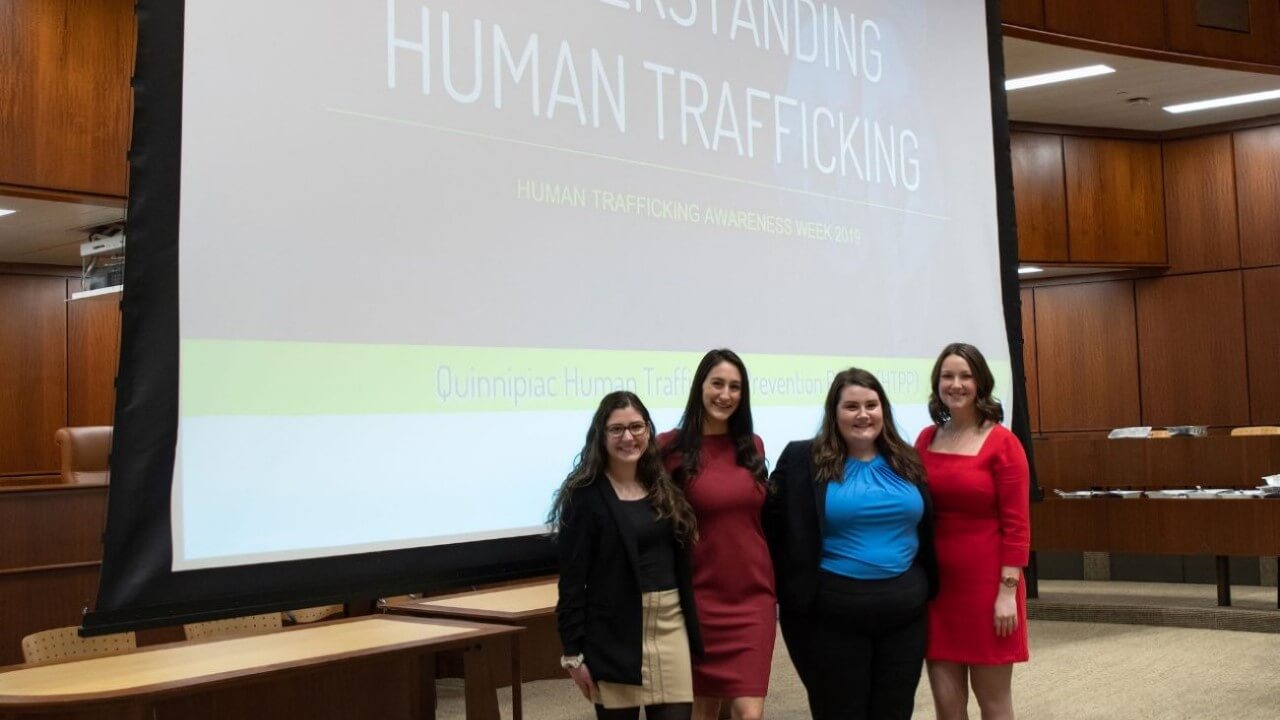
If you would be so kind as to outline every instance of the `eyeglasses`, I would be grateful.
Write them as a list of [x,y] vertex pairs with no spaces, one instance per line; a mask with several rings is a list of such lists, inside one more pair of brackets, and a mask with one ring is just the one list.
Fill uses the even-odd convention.
[[648,431],[648,424],[641,422],[636,422],[626,425],[611,425],[606,427],[606,433],[611,438],[617,439],[622,437],[624,432],[628,432],[635,438],[644,436]]

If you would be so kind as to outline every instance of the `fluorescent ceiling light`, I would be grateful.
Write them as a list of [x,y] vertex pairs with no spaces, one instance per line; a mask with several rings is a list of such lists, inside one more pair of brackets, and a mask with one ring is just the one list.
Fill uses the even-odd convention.
[[1276,99],[1280,99],[1280,89],[1200,101],[1166,106],[1162,109],[1168,112],[1176,114],[1228,106],[1264,101]]
[[0,208],[0,216],[10,215],[18,211],[11,209]]
[[1006,80],[1005,87],[1007,91],[1060,82],[1096,76],[1115,72],[1115,69],[1105,65],[1100,64],[1041,74]]
[[1018,274],[1022,275],[1039,273],[1043,272],[1043,268],[1034,266],[1022,266],[1018,268]]

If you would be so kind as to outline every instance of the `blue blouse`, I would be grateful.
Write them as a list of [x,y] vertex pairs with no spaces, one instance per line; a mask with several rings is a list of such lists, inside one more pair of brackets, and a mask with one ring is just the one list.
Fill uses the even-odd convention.
[[828,482],[826,489],[825,522],[820,568],[825,571],[856,579],[885,579],[898,576],[910,567],[916,556],[919,544],[917,527],[923,515],[923,499],[915,486],[895,472],[881,455],[869,461],[847,459],[842,482]]

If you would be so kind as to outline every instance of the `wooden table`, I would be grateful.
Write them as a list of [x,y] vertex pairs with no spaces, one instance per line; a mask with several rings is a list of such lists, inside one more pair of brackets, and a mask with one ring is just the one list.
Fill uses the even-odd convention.
[[[192,720],[235,718],[298,717],[339,720],[355,717],[429,719],[435,716],[434,662],[437,651],[462,650],[483,660],[482,645],[518,636],[518,628],[406,617],[374,616],[297,627],[270,634],[206,642],[187,642],[143,648],[128,654],[66,662],[15,666],[0,671],[0,718],[55,715],[61,718]],[[496,698],[475,712],[469,703],[467,717],[497,718]],[[478,684],[487,679],[487,666],[475,663]],[[516,718],[520,717],[519,695],[513,697]]]
[[[404,615],[461,620],[514,626],[524,629],[523,637],[518,643],[512,642],[512,658],[503,657],[499,646],[494,646],[494,656],[489,664],[493,672],[493,684],[498,687],[511,683],[511,677],[519,677],[523,681],[565,678],[567,673],[559,666],[560,644],[555,622],[555,608],[558,600],[557,579],[552,577],[500,588],[426,598],[388,605],[388,612]],[[512,683],[513,696],[519,692],[519,683]],[[458,669],[445,666],[445,672],[458,673]]]

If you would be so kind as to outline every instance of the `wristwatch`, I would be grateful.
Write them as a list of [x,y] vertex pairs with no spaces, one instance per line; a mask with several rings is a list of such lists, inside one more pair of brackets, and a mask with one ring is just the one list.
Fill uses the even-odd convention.
[[1000,581],[1003,586],[1009,588],[1016,588],[1020,581],[1020,577],[1011,575],[1009,576],[1002,576]]
[[584,654],[579,654],[575,656],[561,656],[560,661],[560,666],[564,669],[575,669],[581,666],[584,661]]

